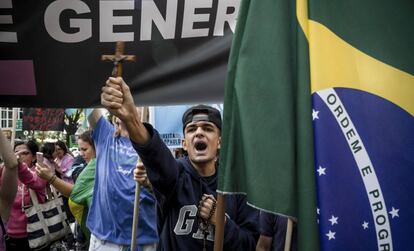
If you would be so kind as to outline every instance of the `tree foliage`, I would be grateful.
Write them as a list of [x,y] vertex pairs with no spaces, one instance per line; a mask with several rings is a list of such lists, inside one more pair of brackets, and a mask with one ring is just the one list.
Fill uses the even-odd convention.
[[76,112],[75,112],[70,115],[65,111],[64,128],[66,132],[66,145],[69,146],[71,145],[71,137],[75,134],[79,127],[79,121],[82,117],[83,113],[83,109],[76,109]]

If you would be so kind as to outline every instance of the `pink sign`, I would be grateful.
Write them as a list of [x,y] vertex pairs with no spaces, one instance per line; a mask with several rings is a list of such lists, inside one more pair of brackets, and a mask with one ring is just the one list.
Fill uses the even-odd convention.
[[31,60],[0,60],[0,76],[2,76],[0,83],[0,95],[36,95],[36,86],[35,81],[33,61]]

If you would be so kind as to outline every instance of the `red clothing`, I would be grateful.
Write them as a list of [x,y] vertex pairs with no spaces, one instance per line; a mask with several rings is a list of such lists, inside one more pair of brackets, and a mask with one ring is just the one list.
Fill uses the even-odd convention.
[[39,177],[32,171],[28,167],[25,163],[19,163],[18,172],[18,190],[11,210],[10,215],[7,226],[7,231],[9,236],[13,238],[22,238],[27,237],[26,226],[27,228],[27,218],[22,208],[22,198],[24,195],[24,206],[31,205],[30,196],[28,188],[34,190],[38,198],[40,204],[45,201],[45,190],[47,182]]

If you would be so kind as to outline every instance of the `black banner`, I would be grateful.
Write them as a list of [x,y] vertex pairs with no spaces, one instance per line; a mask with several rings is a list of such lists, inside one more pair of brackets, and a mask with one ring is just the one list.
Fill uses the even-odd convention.
[[240,0],[209,0],[203,1],[181,0],[108,0],[92,1],[70,0],[42,1],[33,0],[23,1],[2,0],[0,4],[0,83],[0,106],[47,107],[92,107],[100,104],[100,90],[111,73],[113,66],[111,62],[101,62],[101,54],[114,54],[116,41],[125,41],[125,54],[136,55],[137,62],[124,64],[123,77],[130,86],[137,104],[150,105],[208,102],[222,102],[224,94],[224,86],[229,50],[239,7]]
[[53,109],[31,108],[23,108],[23,130],[29,130],[50,131],[48,130],[57,131],[63,131],[64,125],[64,109]]

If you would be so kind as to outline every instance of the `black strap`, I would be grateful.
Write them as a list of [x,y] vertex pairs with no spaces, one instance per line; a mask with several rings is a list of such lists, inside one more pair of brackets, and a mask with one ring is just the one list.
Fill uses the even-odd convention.
[[4,224],[2,220],[2,218],[0,215],[0,223],[3,234],[3,236],[4,238],[7,234]]

